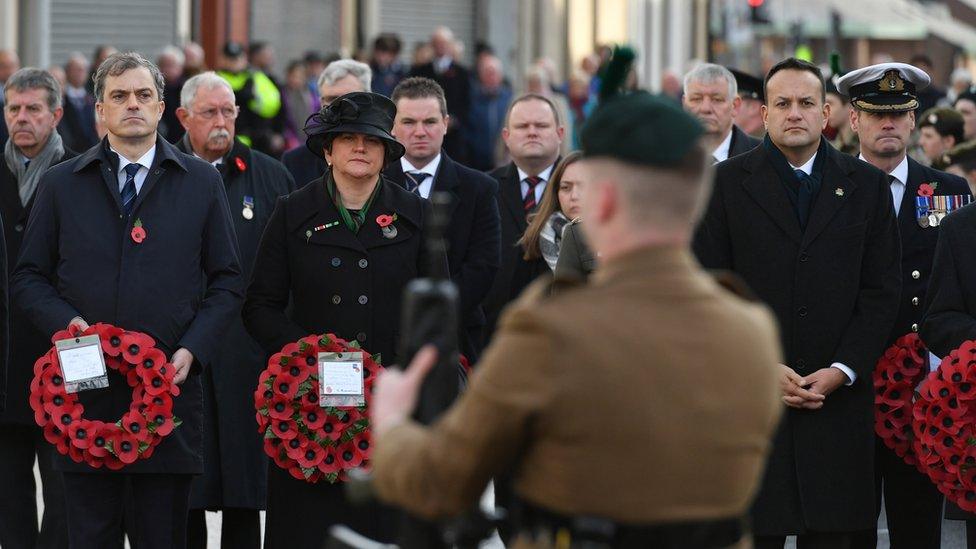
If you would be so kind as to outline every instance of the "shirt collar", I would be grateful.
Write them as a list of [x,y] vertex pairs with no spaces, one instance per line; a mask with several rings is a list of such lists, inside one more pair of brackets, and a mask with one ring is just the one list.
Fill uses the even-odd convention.
[[436,175],[441,159],[441,153],[438,153],[433,160],[432,160],[426,165],[422,167],[416,167],[407,160],[405,156],[400,157],[401,167],[404,172],[418,172],[425,173],[431,176],[432,181]]
[[[220,157],[214,161],[210,162],[209,161],[207,162],[211,163],[215,168],[220,166],[219,165],[223,163],[223,157]],[[202,160],[206,161],[207,160],[203,158],[194,152],[193,156]]]
[[[907,153],[902,161],[888,174],[898,181],[900,184],[905,185],[907,182],[909,166]],[[867,162],[863,155],[859,154],[858,158],[862,161]]]
[[70,85],[66,85],[65,92],[68,97],[72,99],[84,99],[87,95],[87,90],[84,88],[77,88]]
[[[545,182],[549,182],[548,181],[555,165],[553,164],[548,167],[539,173],[538,177]],[[529,177],[529,174],[525,172],[520,168],[516,166],[518,173],[520,182],[525,180],[525,178]]]
[[[155,144],[141,157],[135,162],[139,164],[144,168],[148,170],[152,164],[154,160],[156,152]],[[134,162],[128,161],[123,155],[110,146],[110,150],[118,155],[119,161],[119,174],[125,169],[125,167]]]
[[816,153],[805,163],[801,167],[793,166],[790,162],[790,167],[794,170],[798,169],[809,175],[812,173],[814,164],[818,154],[818,152],[814,152]]
[[728,159],[729,155],[733,131],[731,127],[725,138],[713,152],[712,156],[719,161],[723,161]]

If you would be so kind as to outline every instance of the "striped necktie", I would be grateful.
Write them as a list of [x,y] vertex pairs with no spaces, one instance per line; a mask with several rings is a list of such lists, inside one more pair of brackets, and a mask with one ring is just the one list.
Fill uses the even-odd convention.
[[528,176],[523,181],[528,185],[528,189],[523,198],[523,204],[524,210],[528,213],[534,210],[537,204],[535,190],[536,186],[542,182],[542,178],[535,176]]
[[430,175],[430,174],[423,172],[405,172],[405,176],[407,177],[406,184],[408,191],[418,195],[421,194],[419,189],[420,187]]
[[126,175],[126,180],[121,193],[123,212],[126,217],[130,215],[137,195],[135,181],[135,177],[137,173],[142,166],[136,162],[128,165],[124,168]]

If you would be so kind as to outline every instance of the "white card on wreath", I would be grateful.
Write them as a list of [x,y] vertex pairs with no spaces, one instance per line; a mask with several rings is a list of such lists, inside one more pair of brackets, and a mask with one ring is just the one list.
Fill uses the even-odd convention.
[[364,395],[363,357],[361,352],[351,352],[347,353],[319,353],[320,387],[320,394],[328,396],[349,396],[360,397]]
[[56,341],[57,353],[62,375],[66,386],[66,392],[71,393],[108,386],[106,366],[99,336],[94,335]]

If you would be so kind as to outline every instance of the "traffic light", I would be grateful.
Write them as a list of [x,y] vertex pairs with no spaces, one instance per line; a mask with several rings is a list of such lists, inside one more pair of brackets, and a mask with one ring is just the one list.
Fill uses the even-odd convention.
[[766,12],[765,0],[747,0],[750,11],[750,21],[755,24],[769,24],[770,21]]

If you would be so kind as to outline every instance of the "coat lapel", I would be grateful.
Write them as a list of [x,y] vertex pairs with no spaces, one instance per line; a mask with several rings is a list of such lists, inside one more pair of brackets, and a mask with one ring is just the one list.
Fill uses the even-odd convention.
[[499,193],[500,192],[507,210],[515,222],[519,233],[524,232],[527,226],[527,217],[524,209],[517,169],[513,163],[509,165],[509,169],[500,185]]
[[823,177],[818,195],[815,199],[803,237],[804,247],[811,242],[827,227],[835,215],[849,200],[857,185],[849,176],[850,171],[843,168],[837,161],[838,152],[830,146],[822,149],[827,156],[824,160],[823,169]]
[[744,166],[752,175],[742,180],[741,184],[746,192],[769,217],[795,242],[800,243],[802,234],[795,210],[775,170],[766,157],[766,152],[760,147],[750,153],[752,157]]
[[318,178],[294,193],[289,199],[289,203],[295,205],[294,209],[289,209],[288,231],[294,233],[308,245],[335,246],[342,247],[365,253],[365,248],[358,238],[343,223],[338,211],[326,191],[324,178]]
[[151,193],[153,189],[162,176],[166,173],[167,165],[175,165],[186,171],[186,167],[184,161],[178,156],[181,154],[177,148],[163,140],[161,136],[157,136],[156,154],[153,162],[153,166],[149,168],[149,173],[138,194],[132,210],[132,215],[135,215],[141,205]]
[[453,219],[454,213],[460,202],[460,197],[458,193],[458,188],[461,183],[458,177],[455,163],[447,154],[442,152],[441,159],[434,181],[432,192],[447,192],[451,197],[446,215],[446,219]]

